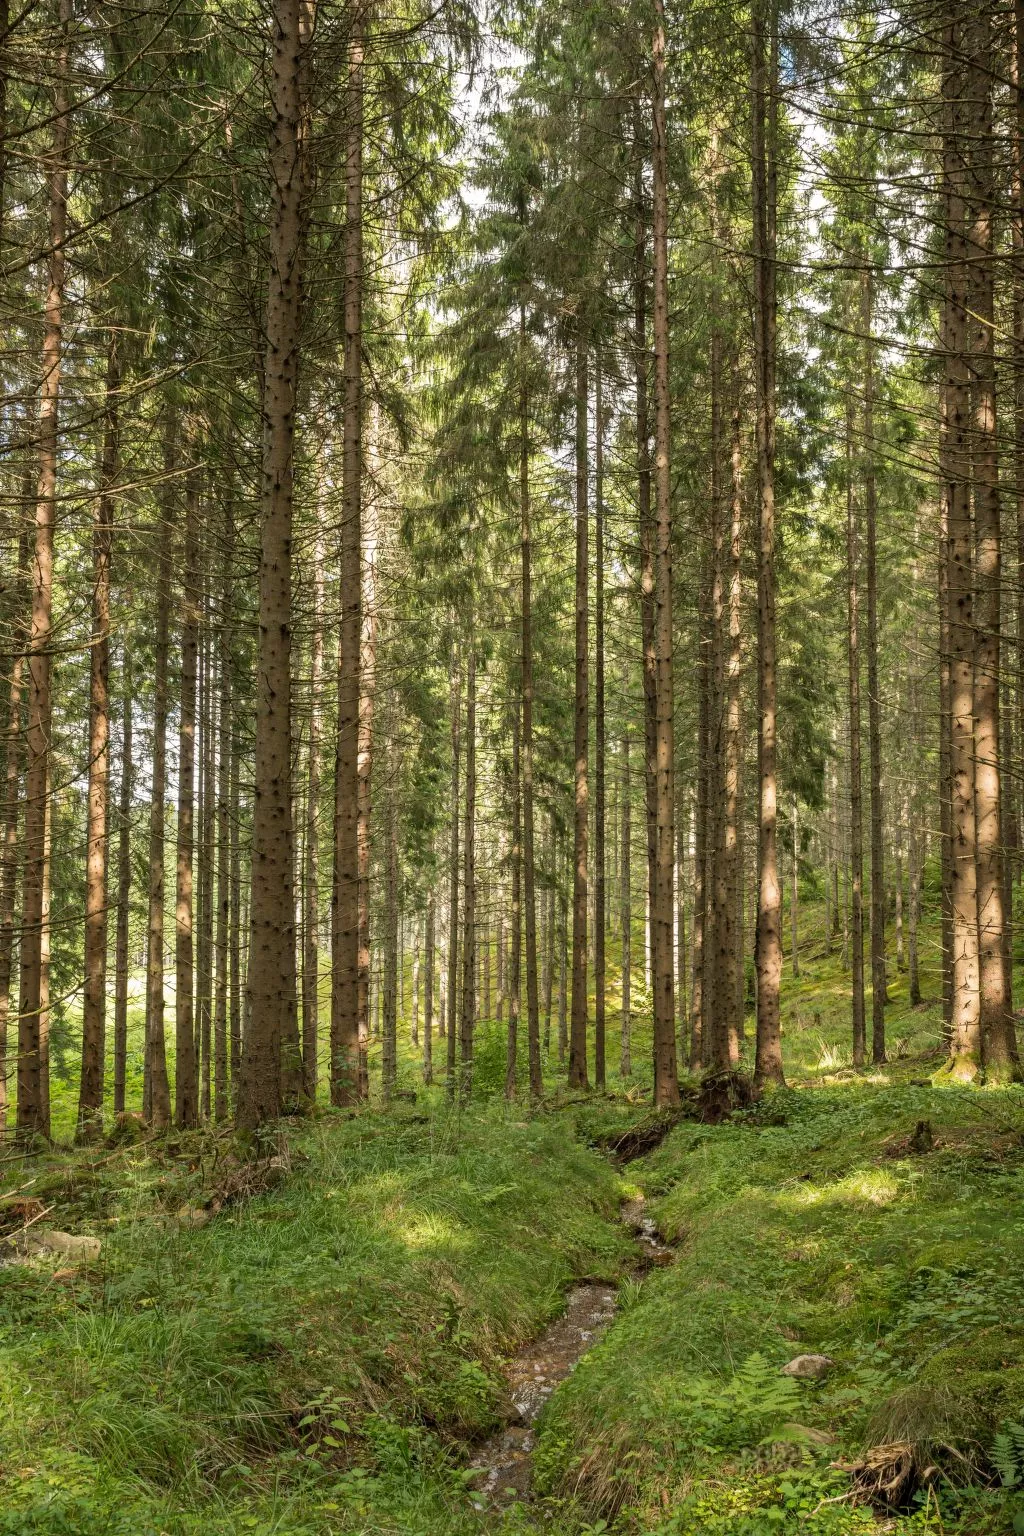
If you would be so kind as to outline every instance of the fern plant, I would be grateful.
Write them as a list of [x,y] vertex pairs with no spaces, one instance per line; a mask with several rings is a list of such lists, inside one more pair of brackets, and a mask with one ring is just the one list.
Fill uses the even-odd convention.
[[1002,1486],[1006,1488],[1015,1488],[1024,1483],[1024,1426],[1014,1421],[1004,1421],[992,1444],[990,1455],[992,1463],[1000,1478]]

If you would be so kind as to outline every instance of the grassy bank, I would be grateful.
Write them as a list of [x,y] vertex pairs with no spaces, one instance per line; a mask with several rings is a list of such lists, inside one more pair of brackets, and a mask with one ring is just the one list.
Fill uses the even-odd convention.
[[0,1271],[0,1443],[3,1447],[0,1531],[99,1533],[202,1532],[458,1531],[475,1527],[453,1445],[491,1428],[503,1408],[499,1358],[559,1309],[564,1288],[576,1274],[616,1274],[626,1242],[616,1221],[617,1180],[606,1160],[578,1145],[560,1119],[517,1121],[498,1108],[457,1115],[404,1113],[348,1119],[328,1114],[289,1137],[290,1173],[274,1170],[279,1186],[228,1205],[199,1229],[182,1212],[219,1192],[228,1199],[242,1177],[215,1142],[200,1137],[114,1156],[73,1155],[32,1166],[24,1193],[51,1208],[45,1222],[104,1235],[99,1262],[69,1273],[60,1258]]

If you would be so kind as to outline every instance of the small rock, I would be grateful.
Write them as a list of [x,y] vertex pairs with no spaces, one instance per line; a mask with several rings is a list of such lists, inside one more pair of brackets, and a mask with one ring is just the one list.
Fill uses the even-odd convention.
[[803,1379],[823,1379],[835,1365],[835,1361],[830,1357],[820,1354],[801,1354],[781,1368],[781,1374]]
[[210,1219],[210,1212],[202,1207],[192,1206],[185,1204],[177,1211],[175,1219],[179,1227],[192,1228],[198,1228],[207,1224]]
[[79,1236],[54,1229],[44,1229],[36,1233],[26,1233],[25,1237],[19,1245],[28,1253],[50,1252],[62,1255],[77,1262],[92,1262],[99,1258],[101,1247],[100,1239],[89,1236]]

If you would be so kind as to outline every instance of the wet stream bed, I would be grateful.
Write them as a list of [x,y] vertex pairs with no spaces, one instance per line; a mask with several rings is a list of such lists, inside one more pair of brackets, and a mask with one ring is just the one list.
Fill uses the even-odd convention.
[[[618,1286],[604,1281],[578,1284],[568,1293],[564,1310],[538,1337],[526,1345],[505,1367],[515,1417],[477,1449],[471,1460],[473,1499],[478,1508],[506,1506],[531,1497],[532,1454],[536,1440],[534,1426],[548,1398],[610,1326],[618,1306]],[[630,1273],[636,1279],[652,1269],[672,1262],[674,1250],[660,1239],[653,1218],[646,1214],[642,1197],[623,1202],[619,1218],[632,1232],[639,1253]]]

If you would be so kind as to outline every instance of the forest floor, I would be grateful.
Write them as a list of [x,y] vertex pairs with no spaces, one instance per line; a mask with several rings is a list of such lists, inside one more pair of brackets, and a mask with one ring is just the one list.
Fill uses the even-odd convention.
[[[331,1533],[551,1533],[556,1536],[626,1533],[847,1536],[870,1531],[1005,1536],[1024,1529],[1024,1092],[934,1086],[941,1014],[933,968],[923,974],[929,1003],[911,1010],[904,975],[894,976],[887,1018],[892,1064],[855,1074],[848,1066],[848,978],[812,931],[800,978],[786,977],[783,1009],[788,1088],[716,1126],[685,1118],[646,1156],[621,1167],[602,1148],[652,1113],[645,1099],[646,1030],[636,1023],[637,1076],[589,1099],[569,1094],[552,1068],[549,1098],[535,1115],[498,1098],[505,1047],[497,1026],[482,1029],[475,1101],[452,1110],[437,1089],[387,1111],[324,1112],[281,1131],[255,1165],[240,1162],[225,1131],[0,1160],[3,1224],[100,1238],[100,1254],[46,1252],[0,1269],[0,1533],[45,1536],[327,1536]],[[532,1500],[480,1508],[470,1461],[483,1442],[512,1417],[506,1363],[557,1317],[580,1280],[616,1287],[617,1315],[545,1405],[536,1429]],[[675,1261],[642,1274],[621,1205],[643,1195]],[[821,1381],[779,1374],[796,1355],[815,1353],[834,1361]],[[418,1069],[407,1052],[403,1080],[411,1088]]]

